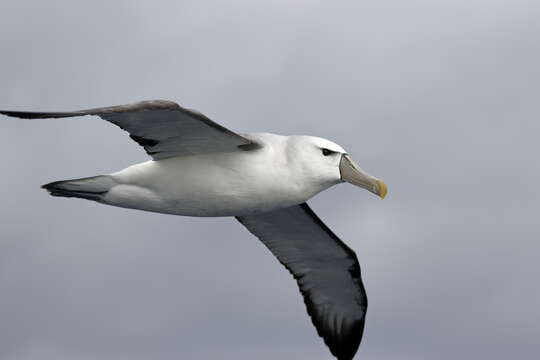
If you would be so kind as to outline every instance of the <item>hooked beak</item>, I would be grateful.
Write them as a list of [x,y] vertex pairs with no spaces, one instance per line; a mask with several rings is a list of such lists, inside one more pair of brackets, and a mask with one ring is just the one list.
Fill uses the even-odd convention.
[[368,174],[355,163],[348,154],[343,154],[339,166],[342,180],[363,188],[379,196],[383,199],[387,193],[387,185],[383,181]]

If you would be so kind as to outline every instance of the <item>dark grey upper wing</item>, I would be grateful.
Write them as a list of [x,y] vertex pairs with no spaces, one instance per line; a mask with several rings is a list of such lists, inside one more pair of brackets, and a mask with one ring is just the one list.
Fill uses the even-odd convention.
[[247,229],[261,240],[278,259],[292,274],[297,281],[309,314],[318,332],[334,356],[341,360],[349,360],[354,357],[362,337],[367,306],[367,299],[361,277],[359,264],[355,253],[334,234],[317,216],[306,203],[300,205],[275,211],[245,216],[236,217]]
[[174,102],[162,100],[151,100],[131,104],[69,112],[38,112],[4,111],[0,110],[0,114],[27,119],[48,118],[59,118],[89,115],[96,115],[116,125],[130,133],[131,138],[145,148],[146,152],[156,160],[189,154],[234,151],[249,148],[251,141],[229,130],[214,122],[202,114],[192,110],[183,108]]

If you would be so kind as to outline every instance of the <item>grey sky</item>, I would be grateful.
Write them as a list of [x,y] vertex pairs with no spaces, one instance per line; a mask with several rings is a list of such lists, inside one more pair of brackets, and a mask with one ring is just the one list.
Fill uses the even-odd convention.
[[[343,145],[364,169],[389,183],[389,196],[383,201],[352,186],[340,185],[313,198],[311,206],[332,229],[358,253],[370,302],[365,335],[357,359],[532,359],[539,356],[540,319],[538,202],[540,169],[538,159],[540,71],[540,4],[536,1],[403,1],[393,0],[331,3],[326,1],[95,1],[75,4],[69,1],[3,1],[0,5],[0,108],[28,110],[68,110],[125,103],[144,99],[165,98],[199,110],[232,130],[318,135]],[[147,159],[144,151],[117,128],[97,118],[29,121],[0,118],[0,220],[0,360],[328,359],[330,355],[311,324],[294,281],[262,245],[234,220],[176,217],[108,207],[87,201],[51,198],[38,186],[49,181],[107,173]]]

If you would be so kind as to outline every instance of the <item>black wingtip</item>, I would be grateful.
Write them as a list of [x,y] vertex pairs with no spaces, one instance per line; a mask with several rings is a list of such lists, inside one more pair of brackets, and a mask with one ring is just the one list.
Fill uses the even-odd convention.
[[12,111],[8,111],[0,110],[0,114],[11,117],[15,117],[19,118],[30,119],[31,114],[23,112]]
[[14,117],[24,119],[35,119],[58,118],[62,118],[69,117],[86,115],[85,113],[77,112],[40,112],[18,111],[0,110],[0,114],[11,117]]

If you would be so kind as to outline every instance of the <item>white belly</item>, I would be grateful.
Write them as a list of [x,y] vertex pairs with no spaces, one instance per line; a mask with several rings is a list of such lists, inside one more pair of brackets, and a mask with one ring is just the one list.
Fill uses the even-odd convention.
[[257,151],[198,155],[179,157],[137,164],[111,175],[119,184],[113,187],[104,198],[104,202],[111,205],[163,213],[192,216],[235,216],[261,211],[268,211],[283,207],[291,206],[304,202],[322,189],[314,189],[299,182],[287,171],[287,167],[271,156],[267,156],[267,150]]

